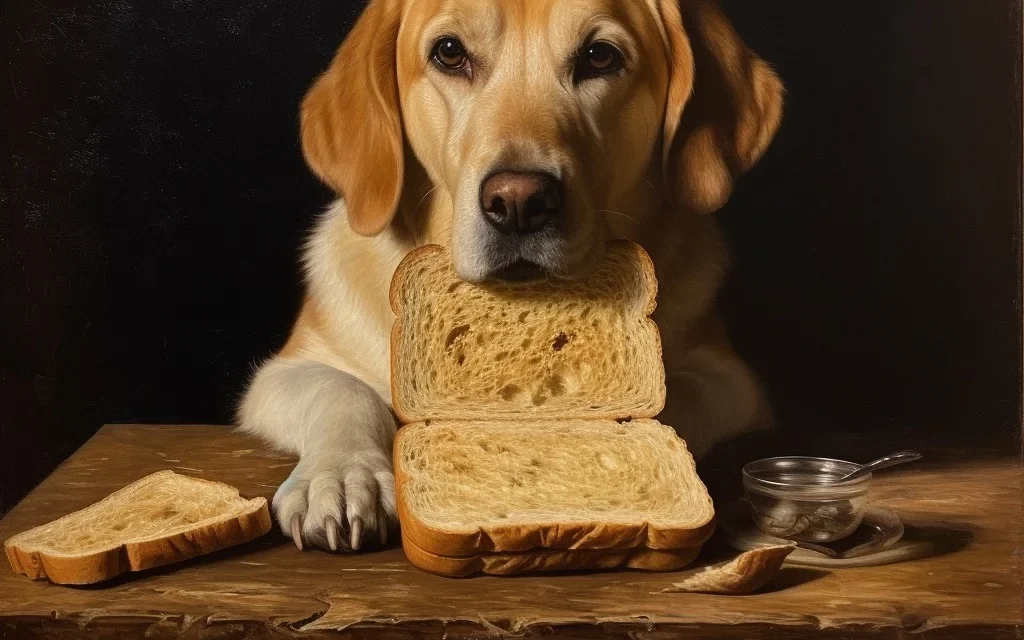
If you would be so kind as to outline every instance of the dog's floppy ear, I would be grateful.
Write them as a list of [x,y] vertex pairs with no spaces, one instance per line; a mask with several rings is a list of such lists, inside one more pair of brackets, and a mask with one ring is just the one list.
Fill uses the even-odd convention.
[[303,152],[307,162],[316,175],[344,198],[350,225],[355,232],[364,235],[377,235],[389,224],[397,209],[403,182],[403,137],[396,73],[396,48],[401,12],[399,0],[371,0],[340,48],[327,71],[320,77],[304,98],[301,109],[301,136]]
[[768,147],[780,124],[784,91],[782,84],[769,65],[749,49],[735,31],[715,0],[682,0],[659,0],[662,21],[667,33],[671,65],[663,135],[663,164],[666,182],[675,204],[687,212],[710,213],[722,207],[730,196],[735,179],[754,165]]

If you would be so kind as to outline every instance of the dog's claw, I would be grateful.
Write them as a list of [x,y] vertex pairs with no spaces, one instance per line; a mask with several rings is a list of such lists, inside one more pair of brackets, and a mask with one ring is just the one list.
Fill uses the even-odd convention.
[[337,552],[339,545],[339,524],[335,518],[329,515],[325,520],[325,524],[324,525],[329,548],[333,552]]
[[293,514],[290,524],[290,530],[291,536],[299,552],[303,550],[303,544],[301,534],[302,523],[300,514]]
[[363,531],[363,522],[362,518],[358,516],[354,516],[351,521],[350,541],[351,547],[354,551],[358,551],[361,547]]

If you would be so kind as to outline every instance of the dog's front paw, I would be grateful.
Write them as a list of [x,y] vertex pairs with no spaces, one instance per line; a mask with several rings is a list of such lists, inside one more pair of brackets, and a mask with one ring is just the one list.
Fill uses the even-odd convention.
[[382,546],[386,544],[389,531],[397,526],[395,502],[394,477],[387,455],[378,451],[345,452],[321,451],[314,455],[304,456],[288,478],[279,488],[273,499],[274,512],[282,531],[291,536],[299,550],[309,546],[339,551],[358,551],[366,540],[379,539]]

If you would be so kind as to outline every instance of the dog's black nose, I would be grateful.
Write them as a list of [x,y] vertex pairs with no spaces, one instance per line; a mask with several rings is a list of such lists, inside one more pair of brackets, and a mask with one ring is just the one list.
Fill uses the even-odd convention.
[[486,219],[498,229],[505,233],[531,233],[541,229],[548,225],[561,209],[562,199],[562,183],[550,174],[538,172],[514,172],[508,171],[493,174],[484,181],[481,188],[481,209]]

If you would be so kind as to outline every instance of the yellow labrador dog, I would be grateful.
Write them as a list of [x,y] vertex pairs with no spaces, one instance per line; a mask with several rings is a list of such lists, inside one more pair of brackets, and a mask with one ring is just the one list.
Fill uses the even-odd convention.
[[302,146],[309,165],[341,197],[317,223],[305,251],[306,297],[284,349],[259,368],[239,409],[240,426],[301,457],[299,464],[273,498],[276,519],[297,545],[356,551],[370,538],[385,539],[396,518],[390,450],[397,425],[390,409],[388,338],[393,319],[388,300],[389,281],[401,258],[418,244],[441,243],[451,247],[455,271],[468,282],[546,276],[582,278],[601,260],[608,238],[636,239],[652,255],[661,286],[656,320],[663,335],[669,402],[662,419],[676,427],[698,457],[717,441],[766,423],[771,418],[757,379],[731,349],[716,314],[715,299],[728,259],[711,213],[727,202],[734,180],[758,160],[774,136],[781,117],[783,87],[769,66],[746,47],[716,4],[706,0],[632,0],[371,0],[329,67],[307,94],[301,109]]

